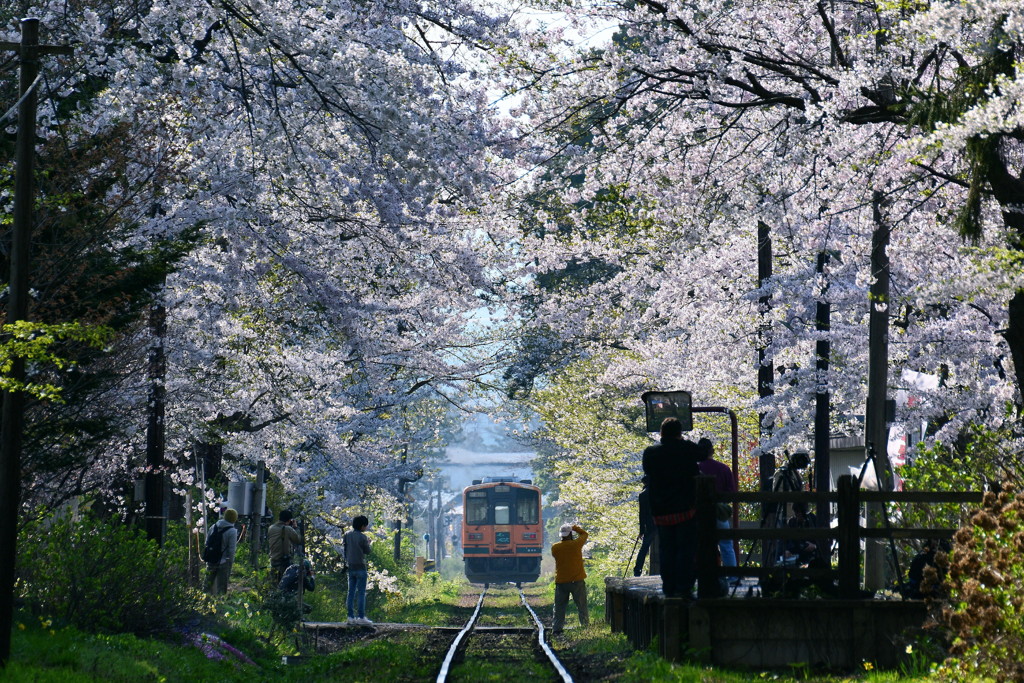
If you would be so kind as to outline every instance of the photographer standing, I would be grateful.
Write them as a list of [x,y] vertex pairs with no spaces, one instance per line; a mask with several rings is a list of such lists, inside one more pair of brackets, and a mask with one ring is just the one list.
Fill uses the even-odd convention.
[[[556,635],[561,633],[564,623],[566,610],[570,596],[577,607],[581,627],[586,628],[589,624],[589,616],[585,581],[586,575],[582,554],[582,549],[588,539],[588,533],[578,525],[563,524],[560,529],[561,541],[552,545],[551,553],[555,560],[556,569],[555,582],[554,615],[551,632]],[[573,539],[573,531],[578,535]]]
[[273,583],[276,587],[285,571],[292,563],[292,556],[294,547],[300,544],[300,538],[293,517],[292,510],[286,509],[279,512],[279,521],[269,527],[268,536]]

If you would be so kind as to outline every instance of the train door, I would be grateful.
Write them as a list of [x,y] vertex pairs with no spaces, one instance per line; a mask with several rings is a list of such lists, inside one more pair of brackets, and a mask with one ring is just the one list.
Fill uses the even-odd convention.
[[491,503],[494,517],[494,544],[493,553],[498,554],[512,554],[513,517],[516,509],[516,490],[511,487],[498,485],[492,489]]

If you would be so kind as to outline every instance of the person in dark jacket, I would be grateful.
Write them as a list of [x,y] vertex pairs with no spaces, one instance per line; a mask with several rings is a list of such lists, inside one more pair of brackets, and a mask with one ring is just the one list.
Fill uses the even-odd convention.
[[[801,565],[811,565],[818,556],[818,544],[812,541],[804,539],[802,540],[790,540],[786,542],[783,557],[784,564],[795,563]],[[798,501],[792,504],[793,516],[788,519],[787,524],[788,528],[795,529],[815,528],[818,524],[815,515],[808,511],[806,502]]]
[[[281,591],[288,593],[295,593],[298,589],[300,569],[300,564],[292,564],[284,572],[278,587]],[[302,583],[304,591],[315,591],[315,574],[309,561],[304,559],[303,564]]]
[[660,571],[660,555],[657,544],[657,529],[651,512],[648,485],[646,476],[641,479],[644,486],[638,497],[639,511],[639,533],[642,540],[634,568],[634,577],[642,576],[645,561],[650,551],[650,560],[649,575],[658,575]]
[[697,532],[695,516],[695,477],[699,474],[698,463],[700,454],[696,444],[682,438],[682,425],[677,418],[665,418],[660,429],[661,443],[646,448],[643,454],[643,469],[648,481],[651,509],[658,532],[663,593],[667,597],[691,598],[695,577],[696,538]]
[[368,518],[361,515],[354,518],[353,523],[353,530],[345,534],[343,541],[348,578],[347,609],[349,624],[368,626],[374,623],[365,616],[367,572],[366,556],[370,551],[370,542],[363,532],[368,525]]
[[[278,585],[279,590],[286,595],[291,596],[295,595],[298,590],[300,573],[302,576],[302,586],[304,592],[310,592],[315,591],[315,574],[309,560],[303,560],[302,567],[298,564],[292,564],[284,571],[281,579]],[[312,606],[304,602],[302,604],[303,613],[308,613],[312,611]]]

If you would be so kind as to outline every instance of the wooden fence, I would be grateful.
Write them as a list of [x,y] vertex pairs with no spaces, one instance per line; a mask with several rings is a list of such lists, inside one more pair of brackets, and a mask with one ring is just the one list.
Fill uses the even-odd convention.
[[[860,490],[854,477],[845,474],[838,479],[836,492],[743,492],[723,494],[715,493],[713,477],[697,477],[698,572],[698,598],[709,598],[717,595],[719,578],[723,576],[756,576],[764,580],[780,574],[818,580],[835,581],[839,598],[855,598],[860,594],[861,539],[949,539],[956,530],[951,528],[915,528],[884,526],[865,528],[860,525],[862,503],[948,503],[969,504],[982,502],[982,492],[888,492]],[[720,502],[734,504],[743,502],[784,504],[789,503],[825,504],[836,511],[836,525],[810,528],[752,528],[718,529],[716,523],[716,505]],[[837,561],[829,568],[807,568],[774,566],[757,556],[757,566],[745,566],[744,557],[738,557],[738,567],[719,567],[717,563],[717,544],[720,539],[761,540],[763,548],[770,541],[807,540],[828,547],[835,543],[837,550]],[[823,515],[827,524],[829,515]]]

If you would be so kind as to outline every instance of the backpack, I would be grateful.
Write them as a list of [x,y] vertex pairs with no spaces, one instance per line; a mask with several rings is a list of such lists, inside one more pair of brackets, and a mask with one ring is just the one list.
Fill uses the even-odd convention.
[[210,564],[219,564],[223,554],[223,533],[227,527],[216,525],[208,536],[201,556],[202,560]]

